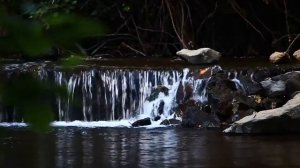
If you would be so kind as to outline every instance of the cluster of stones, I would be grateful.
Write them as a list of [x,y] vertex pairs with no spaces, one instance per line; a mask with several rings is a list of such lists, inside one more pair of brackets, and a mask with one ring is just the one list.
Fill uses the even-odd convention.
[[[193,99],[193,94],[194,86],[183,84],[178,88],[178,92],[176,97],[178,105],[176,112],[176,116],[181,117],[181,121],[173,119],[164,121],[160,124],[166,125],[173,124],[177,124],[183,127],[209,127],[228,128],[223,132],[230,133],[263,133],[268,132],[272,133],[279,132],[291,132],[300,131],[300,124],[300,71],[292,71],[288,72],[277,68],[272,68],[257,70],[250,72],[246,70],[238,76],[238,80],[244,88],[239,88],[228,73],[220,69],[206,68],[203,74],[201,69],[200,73],[202,77],[206,75],[210,77],[206,85],[206,94],[208,100],[204,103]],[[218,52],[209,48],[201,48],[197,50],[190,50],[184,49],[177,52],[177,54],[191,64],[209,64],[218,61],[222,55]],[[287,52],[275,52],[270,57],[271,63],[279,63],[290,57]],[[146,124],[151,124],[151,119],[147,118],[132,124],[135,126],[140,126]],[[300,50],[296,50],[293,55],[296,60],[300,60]],[[167,94],[168,90],[162,87],[162,89],[158,89],[155,93],[162,92]]]
[[[267,131],[256,126],[254,121],[247,120],[246,128],[243,126],[244,122],[239,122],[245,117],[251,116],[259,116],[260,112],[271,110],[270,115],[275,115],[274,111],[278,110],[291,99],[300,91],[300,71],[293,71],[287,72],[278,68],[272,68],[257,70],[243,70],[237,78],[243,87],[244,88],[239,88],[233,80],[235,78],[219,68],[218,70],[210,68],[204,75],[210,76],[206,86],[207,101],[202,103],[194,99],[193,94],[194,86],[181,84],[181,87],[178,88],[176,99],[178,106],[176,110],[176,116],[181,117],[181,121],[175,119],[165,120],[160,124],[164,125],[168,125],[172,124],[179,125],[183,127],[202,127],[206,128],[211,127],[224,129],[229,127],[231,128],[226,130],[227,133],[246,133]],[[284,120],[280,119],[281,126],[278,122],[257,122],[265,128],[274,128],[270,132],[277,130],[280,131],[287,129],[277,129],[278,127],[287,128],[287,127],[281,125],[286,125],[283,121],[296,123],[296,117],[300,117],[300,101],[298,101],[298,107],[296,104],[295,108],[291,108],[293,117],[292,121],[286,119],[285,114],[281,113],[280,114],[285,116]],[[139,120],[132,124],[135,128],[137,126],[150,125],[153,119],[147,118],[145,119]],[[168,90],[164,87],[158,87],[153,93],[149,100],[155,99],[155,95],[159,92],[167,94]],[[267,126],[260,123],[268,124],[272,126]],[[159,120],[161,118],[155,118],[155,120]],[[276,123],[276,127],[271,127]],[[248,127],[253,125],[253,129]],[[255,121],[259,118],[255,117]],[[296,108],[298,111],[294,112]]]
[[296,59],[294,60],[300,61],[300,49],[297,50],[292,54],[293,58],[291,58],[288,52],[279,52],[277,51],[271,54],[269,58],[270,62],[273,63],[282,63],[287,62],[292,60],[290,59]]

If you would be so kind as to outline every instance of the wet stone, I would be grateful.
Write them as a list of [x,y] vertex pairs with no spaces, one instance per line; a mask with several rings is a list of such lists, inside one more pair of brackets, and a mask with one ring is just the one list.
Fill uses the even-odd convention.
[[159,93],[162,93],[167,96],[169,91],[169,90],[170,89],[165,86],[157,86],[157,87],[153,89],[148,99],[146,100],[151,101],[152,101],[158,98]]
[[167,119],[163,120],[160,124],[161,125],[177,125],[181,124],[181,121],[176,119]]
[[132,122],[132,127],[137,127],[151,125],[151,119],[149,118],[146,118],[138,120],[133,123]]

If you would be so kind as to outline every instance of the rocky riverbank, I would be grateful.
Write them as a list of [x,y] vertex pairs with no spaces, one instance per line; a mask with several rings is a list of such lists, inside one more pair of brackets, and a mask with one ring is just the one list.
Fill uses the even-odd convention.
[[[260,133],[269,132],[273,133],[286,131],[287,132],[294,132],[297,124],[297,115],[300,111],[297,102],[300,102],[299,95],[295,96],[300,90],[300,71],[288,69],[274,68],[265,68],[257,70],[246,70],[236,71],[224,70],[218,66],[199,69],[198,73],[193,73],[192,77],[196,79],[193,83],[183,79],[181,82],[176,94],[176,99],[177,106],[173,109],[175,112],[174,118],[180,117],[181,121],[174,122],[184,127],[215,127],[223,129],[230,127],[223,132],[230,133]],[[162,86],[153,90],[149,101],[154,100],[161,93],[167,96],[168,88]],[[291,113],[292,119],[286,119],[287,114],[281,111],[286,111],[286,113]],[[279,117],[278,121],[266,116],[268,113],[270,116]],[[164,104],[163,100],[157,110],[161,110]],[[293,123],[292,128],[287,128],[288,123]],[[163,121],[162,125],[170,124],[170,122]],[[266,128],[259,128],[266,126],[260,123],[267,123]],[[291,101],[294,102],[291,108]],[[273,128],[272,125],[278,125]],[[253,117],[253,120],[248,119]]]

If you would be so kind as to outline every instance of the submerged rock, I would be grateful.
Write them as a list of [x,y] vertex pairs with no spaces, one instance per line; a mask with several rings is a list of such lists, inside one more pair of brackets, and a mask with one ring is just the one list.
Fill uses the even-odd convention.
[[192,64],[208,64],[217,61],[221,58],[221,53],[212,49],[208,48],[199,48],[201,49],[193,50],[183,49],[177,52],[176,54],[180,56],[188,62]]
[[149,118],[146,118],[138,120],[131,124],[133,128],[134,127],[137,127],[151,125],[151,119]]
[[226,133],[300,133],[300,92],[294,98],[290,100],[285,104],[282,107],[268,110],[261,111],[245,117],[233,123],[233,125],[223,131]]

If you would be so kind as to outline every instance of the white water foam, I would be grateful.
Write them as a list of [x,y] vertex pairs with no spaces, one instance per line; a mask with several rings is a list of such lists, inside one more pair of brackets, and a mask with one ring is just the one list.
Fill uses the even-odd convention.
[[0,127],[26,127],[29,125],[27,123],[21,122],[14,122],[10,123],[6,122],[0,122]]
[[[89,128],[113,128],[111,127],[118,128],[132,128],[132,125],[131,125],[134,121],[127,120],[113,121],[91,121],[93,122],[80,121],[76,120],[76,121],[69,122],[61,121],[55,121],[50,124],[51,127],[70,127]],[[25,123],[21,122],[16,122],[12,123],[2,122],[1,124],[0,122],[0,127],[8,127],[19,128],[28,127],[30,124]],[[167,127],[164,125],[160,125],[160,124],[162,120],[158,120],[160,121],[152,121],[152,124],[150,125],[138,127],[134,127],[137,128],[144,128],[149,129]]]
[[128,120],[112,121],[92,121],[88,122],[84,121],[80,121],[76,120],[76,121],[69,122],[61,121],[56,121],[51,123],[51,126],[56,127],[81,127],[88,128],[105,127],[131,127],[131,124],[132,122]]

